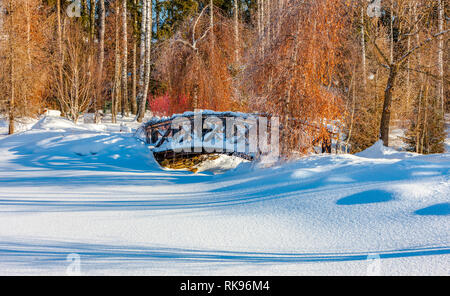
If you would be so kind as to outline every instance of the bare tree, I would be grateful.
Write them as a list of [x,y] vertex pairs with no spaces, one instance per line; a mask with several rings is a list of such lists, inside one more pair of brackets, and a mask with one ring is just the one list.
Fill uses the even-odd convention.
[[94,40],[95,36],[95,23],[96,5],[96,1],[94,0],[90,0],[90,6],[89,25],[89,30],[91,43]]
[[[438,54],[438,67],[439,73],[438,94],[438,98],[440,99],[441,111],[443,115],[445,113],[445,109],[444,103],[445,99],[444,94],[444,35],[439,35]],[[438,0],[438,9],[439,13],[438,28],[439,32],[444,32],[444,13],[445,9],[443,0]]]
[[105,13],[106,15],[105,6],[105,0],[99,0],[99,17],[100,21],[99,36],[99,70],[100,76],[103,76],[103,72],[105,53]]
[[112,122],[115,123],[117,122],[117,116],[119,104],[121,97],[121,68],[122,64],[120,60],[120,10],[121,6],[120,5],[120,1],[116,0],[115,11],[115,54],[115,58],[114,83],[112,101],[111,111],[112,115]]
[[9,110],[9,135],[13,134],[15,130],[14,119],[15,121],[15,91],[14,68],[14,32],[13,27],[14,29],[13,10],[13,1],[9,0],[8,9],[10,15],[9,19],[10,21],[9,26],[8,37],[9,43],[8,41],[9,51],[9,79],[10,84],[9,89],[10,89]]
[[[389,135],[392,103],[394,90],[399,75],[405,68],[405,64],[407,60],[433,41],[449,31],[441,31],[437,33],[431,33],[427,28],[426,23],[422,20],[430,17],[432,10],[426,3],[422,3],[418,10],[419,15],[417,23],[408,18],[409,3],[406,1],[396,1],[396,3],[391,5],[391,14],[392,24],[392,28],[389,36],[392,38],[392,45],[387,53],[383,49],[379,44],[378,35],[377,37],[374,28],[377,22],[369,21],[365,22],[366,26],[366,34],[373,47],[379,62],[389,72],[384,93],[384,99],[380,127],[380,138],[383,142],[385,146],[389,146]],[[408,37],[412,35],[418,36],[418,34],[428,34],[427,38],[408,50],[404,43],[407,42]],[[395,38],[393,34],[394,30],[397,31]]]
[[144,89],[144,93],[143,91],[144,96],[140,103],[138,115],[138,122],[142,122],[145,115],[148,95],[150,84],[151,62],[151,49],[152,35],[153,17],[152,0],[147,0],[147,6],[146,39],[145,62],[145,70]]
[[367,81],[367,70],[366,47],[365,36],[364,19],[365,13],[364,6],[361,6],[361,57],[363,73],[362,76],[363,85],[363,89],[364,93],[366,93]]
[[239,11],[238,0],[234,0],[234,29],[235,49],[235,62],[238,66],[240,62],[240,49],[239,30]]
[[94,100],[93,104],[94,112],[94,121],[99,122],[100,120],[98,112],[98,104],[99,100],[103,94],[104,72],[105,48],[105,20],[106,16],[105,5],[105,0],[99,0],[99,30],[98,53],[98,70],[96,74],[97,81],[96,88],[94,95]]
[[73,23],[68,24],[67,33],[63,45],[63,49],[66,55],[62,69],[63,79],[56,84],[57,98],[61,106],[65,109],[65,116],[76,123],[81,114],[85,113],[91,105],[92,101],[95,80],[93,76],[93,64],[88,61],[91,54],[90,43],[85,42],[83,32]]
[[151,16],[148,10],[148,0],[142,0],[142,14],[141,23],[140,46],[140,57],[139,76],[139,80],[138,105],[137,120],[142,120],[144,115],[140,115],[143,111],[145,114],[145,110],[142,110],[146,103],[147,97],[145,82],[146,66],[148,50],[147,40],[148,36],[147,29],[148,27],[147,22],[147,18],[150,18]]
[[122,116],[128,115],[129,111],[128,98],[128,43],[127,20],[127,0],[122,0],[122,111],[121,109]]
[[45,27],[42,24],[42,14],[39,10],[40,1],[35,0],[17,1],[9,0],[3,2],[1,6],[4,10],[0,15],[1,21],[0,42],[0,91],[0,112],[5,113],[9,119],[9,134],[13,134],[16,130],[15,123],[22,118],[36,115],[41,105],[41,99],[40,95],[45,87],[45,83],[48,78],[47,74],[48,64],[44,67],[43,64],[45,55],[42,50],[42,46],[48,42],[40,32],[35,32],[34,28],[39,24],[43,31]]
[[133,0],[133,35],[132,62],[132,87],[130,100],[131,102],[131,113],[135,115],[137,114],[137,108],[138,110],[137,103],[137,54],[138,24],[138,17],[137,0]]
[[210,11],[210,32],[211,30],[210,38],[211,46],[210,44],[211,50],[210,48],[211,52],[214,50],[214,5],[213,0],[210,0],[210,5],[209,3]]

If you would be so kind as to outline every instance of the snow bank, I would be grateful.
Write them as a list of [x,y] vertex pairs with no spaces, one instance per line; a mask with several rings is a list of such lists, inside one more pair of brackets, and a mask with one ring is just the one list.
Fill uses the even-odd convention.
[[379,140],[374,145],[363,151],[354,155],[365,158],[380,159],[405,159],[410,157],[417,156],[417,154],[406,152],[400,152],[390,147],[387,147],[383,145],[383,141]]
[[244,163],[248,163],[250,162],[239,157],[227,155],[219,155],[219,157],[215,159],[210,159],[203,161],[200,165],[196,166],[197,172],[210,172],[215,174],[219,174],[236,168],[240,165]]
[[57,110],[52,110],[48,109],[42,114],[45,116],[61,117],[61,111]]
[[[89,125],[74,125],[61,119],[44,119],[31,131],[0,139],[0,274],[47,274],[64,275],[68,266],[67,255],[75,252],[81,256],[81,275],[117,274],[122,275],[300,275],[304,274],[335,275],[366,275],[374,255],[379,256],[380,275],[448,275],[450,260],[449,206],[450,202],[450,154],[427,156],[395,152],[379,143],[357,155],[320,155],[305,157],[297,161],[262,169],[245,163],[224,174],[194,174],[187,172],[161,170],[153,158],[148,147],[128,132],[120,132],[120,125],[101,124],[105,129],[100,131]],[[208,170],[235,162],[224,158],[203,167]],[[133,124],[131,119],[125,125],[129,127]]]
[[[16,118],[15,123],[15,132],[18,133],[31,129],[33,125],[37,122],[37,120],[33,118]],[[1,118],[0,116],[0,137],[5,136],[8,134],[9,127],[9,123],[7,118]]]
[[32,128],[32,129],[37,130],[39,129],[44,130],[52,130],[71,129],[77,129],[82,128],[71,121],[67,119],[59,117],[47,116],[45,116],[37,122]]

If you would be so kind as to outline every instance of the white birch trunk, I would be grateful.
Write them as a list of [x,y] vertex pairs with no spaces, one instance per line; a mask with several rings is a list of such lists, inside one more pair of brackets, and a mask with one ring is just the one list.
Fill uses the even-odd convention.
[[135,6],[134,15],[134,22],[133,47],[132,68],[132,82],[131,99],[130,97],[131,105],[131,111],[133,115],[137,115],[137,108],[138,110],[136,98],[137,94],[137,48],[136,31],[138,23],[136,7],[137,5],[137,0],[134,0],[134,8]]
[[119,35],[120,25],[120,6],[118,1],[116,5],[115,18],[115,27],[116,25],[115,32],[115,67],[114,84],[114,88],[111,114],[112,112],[112,122],[115,123],[117,122],[118,103],[121,97],[120,94],[121,88],[120,69],[121,65],[120,58],[120,45],[119,47],[120,39]]
[[145,88],[144,90],[145,77],[146,55],[146,40],[147,18],[147,0],[142,0],[142,16],[141,23],[140,46],[140,52],[139,57],[140,55],[139,76],[139,81],[138,104],[139,104],[137,118],[138,120],[140,115],[142,102],[144,98],[144,94]]
[[144,62],[145,65],[144,70],[144,85],[143,89],[142,98],[139,105],[138,118],[138,122],[142,122],[145,115],[147,99],[148,95],[150,80],[150,73],[151,67],[150,63],[151,49],[152,27],[152,1],[147,0],[145,4],[146,6],[146,20],[145,25],[146,29],[145,30],[145,45]]
[[128,43],[127,20],[127,0],[122,0],[122,49],[123,53],[122,58],[122,108],[122,116],[128,115],[129,111],[128,102],[128,66],[127,68],[128,60]]

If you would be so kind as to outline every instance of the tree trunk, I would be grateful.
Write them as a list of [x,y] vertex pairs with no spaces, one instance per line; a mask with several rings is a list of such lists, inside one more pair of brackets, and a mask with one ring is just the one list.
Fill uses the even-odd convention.
[[115,15],[115,66],[114,87],[114,91],[112,101],[111,111],[112,115],[112,122],[115,123],[117,122],[117,114],[118,104],[121,97],[120,96],[121,87],[120,86],[120,69],[121,65],[120,58],[120,45],[119,47],[120,40],[119,36],[120,26],[120,4],[117,0]]
[[362,6],[361,9],[361,56],[362,60],[363,76],[363,80],[362,78],[364,96],[366,95],[367,87],[367,79],[366,52],[365,37],[364,18],[365,11],[364,10],[364,6]]
[[238,0],[234,0],[234,27],[235,55],[235,62],[237,66],[239,66],[240,60],[240,54],[239,35],[239,15],[238,4]]
[[[441,111],[443,115],[445,113],[445,109],[444,102],[445,101],[444,94],[444,37],[442,34],[440,37],[439,35],[438,54],[438,63],[439,73],[440,79],[439,77],[438,92],[438,98],[440,99]],[[444,30],[444,4],[442,0],[439,0],[439,32],[443,32]]]
[[214,5],[213,0],[210,0],[210,37],[210,43],[211,57],[214,51]]
[[257,0],[257,24],[258,38],[260,39],[262,34],[261,33],[261,26],[262,28],[261,21],[261,1],[263,0]]
[[151,49],[152,27],[152,1],[146,1],[147,9],[146,7],[147,13],[146,25],[145,52],[145,68],[144,87],[143,96],[140,103],[138,114],[138,122],[142,122],[145,115],[146,110],[146,106],[149,88],[150,78],[150,73],[151,67],[150,63]]
[[355,113],[356,105],[356,83],[355,79],[356,73],[356,67],[354,66],[352,75],[349,87],[349,93],[351,90],[352,94],[352,108],[350,122],[350,126],[349,128],[347,140],[345,145],[346,149],[346,151],[348,151],[348,147],[351,139],[353,130]]
[[29,3],[29,0],[26,0],[26,13],[27,31],[27,52],[28,66],[31,70],[32,65],[31,50],[31,44],[30,46],[31,38],[31,15]]
[[[63,101],[66,90],[64,83],[63,75],[64,59],[62,39],[63,38],[62,33],[61,10],[61,0],[56,0],[57,6],[57,32],[58,54],[58,81],[59,89],[58,96],[60,96],[59,101],[58,99],[59,102]],[[69,111],[66,105],[65,104],[61,104],[60,106],[62,114],[64,115],[68,113]]]
[[90,23],[89,21],[90,27],[90,39],[92,43],[95,37],[95,20],[96,4],[95,0],[90,0]]
[[[407,68],[406,87],[406,99],[405,114],[407,114],[409,110],[410,104],[411,85],[411,81],[410,60],[409,58],[407,61]],[[408,52],[411,48],[411,38],[412,37],[408,36],[407,41],[407,50]]]
[[424,96],[424,121],[422,135],[420,151],[419,153],[424,154],[424,147],[428,147],[427,138],[426,136],[428,131],[428,116],[429,106],[428,97],[429,85],[428,81],[429,77],[427,77],[425,85]]
[[105,41],[105,0],[99,0],[100,9],[99,14],[100,12],[100,19],[99,40],[99,69],[100,77],[104,76],[103,75],[104,58],[105,52],[104,39]]
[[147,34],[146,35],[147,25],[147,0],[142,0],[142,18],[141,23],[140,46],[140,55],[139,78],[139,86],[138,101],[139,107],[137,116],[137,120],[140,120],[142,106],[146,102],[142,102],[145,98],[146,94],[144,94],[145,88],[145,80],[146,58],[146,52],[147,44],[146,40]]
[[418,99],[418,110],[417,114],[416,133],[416,145],[415,152],[418,153],[420,152],[420,141],[421,123],[422,103],[422,98],[424,90],[425,83],[424,82],[421,84],[421,88],[419,93],[417,97]]
[[9,61],[10,65],[9,69],[10,71],[9,75],[10,81],[10,90],[9,113],[9,135],[14,134],[15,130],[15,126],[14,122],[15,118],[15,96],[14,65],[14,55],[13,32],[13,24],[14,26],[13,17],[13,9],[12,0],[9,0],[9,17],[10,21],[9,36],[8,35],[9,43]]
[[137,114],[137,110],[138,108],[136,99],[137,95],[137,33],[138,25],[137,4],[137,0],[134,0],[133,18],[133,34],[132,67],[132,87],[130,100],[131,102],[131,112],[134,116],[135,115]]
[[389,146],[389,136],[390,120],[392,100],[393,92],[399,68],[399,65],[391,65],[390,68],[389,76],[384,94],[384,102],[383,106],[381,122],[380,127],[380,138],[383,142],[384,146]]
[[394,27],[394,20],[393,16],[394,12],[394,1],[391,1],[390,14],[390,53],[390,62],[392,65],[394,58],[394,31],[393,33]]
[[[99,40],[98,45],[99,43],[98,54],[98,71],[96,79],[99,83],[97,85],[100,89],[97,90],[94,95],[94,101],[93,105],[94,111],[94,122],[96,123],[100,122],[98,111],[98,97],[102,95],[103,93],[101,88],[103,80],[103,72],[104,62],[105,48],[104,44],[105,36],[105,0],[99,0],[99,22],[100,20],[99,29]],[[92,47],[93,49],[93,44]]]
[[155,30],[156,36],[159,36],[160,22],[160,17],[161,11],[160,0],[156,0],[155,3],[156,14],[155,12],[156,20],[156,26]]
[[127,0],[122,0],[122,49],[123,53],[122,58],[123,63],[122,66],[122,111],[121,109],[122,116],[128,115],[129,111],[128,102],[128,66],[127,68],[128,60],[128,43],[127,20]]
[[87,0],[82,0],[81,5],[81,17],[83,25],[86,26],[88,22],[88,9]]

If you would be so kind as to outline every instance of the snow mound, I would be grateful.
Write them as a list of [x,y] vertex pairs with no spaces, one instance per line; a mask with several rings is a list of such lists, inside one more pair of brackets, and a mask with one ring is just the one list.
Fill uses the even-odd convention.
[[44,115],[47,116],[60,117],[61,115],[61,111],[57,110],[53,110],[47,109],[46,111],[45,109]]
[[124,125],[108,123],[109,117],[101,125],[75,124],[61,118],[43,117],[35,126],[35,130],[0,138],[0,275],[65,275],[68,255],[76,252],[82,259],[82,275],[253,275],[366,275],[373,266],[373,256],[378,256],[379,275],[448,275],[450,254],[450,154],[422,155],[396,151],[379,143],[356,155],[312,155],[287,163],[277,163],[270,168],[227,156],[202,164],[202,171],[229,168],[241,161],[237,168],[220,175],[162,170],[153,157],[150,148],[130,133],[119,132],[127,127],[139,127],[133,118],[119,118]]
[[380,159],[405,159],[411,157],[416,156],[416,154],[407,152],[400,152],[392,148],[384,146],[382,140],[378,140],[374,145],[363,151],[354,155],[365,158]]
[[219,155],[218,158],[213,159],[209,159],[204,161],[196,167],[197,172],[211,172],[217,174],[225,172],[236,168],[243,163],[248,163],[249,161],[239,157],[227,155]]
[[72,129],[78,129],[81,128],[72,122],[64,118],[49,116],[45,116],[36,123],[32,128],[34,130],[51,130]]

